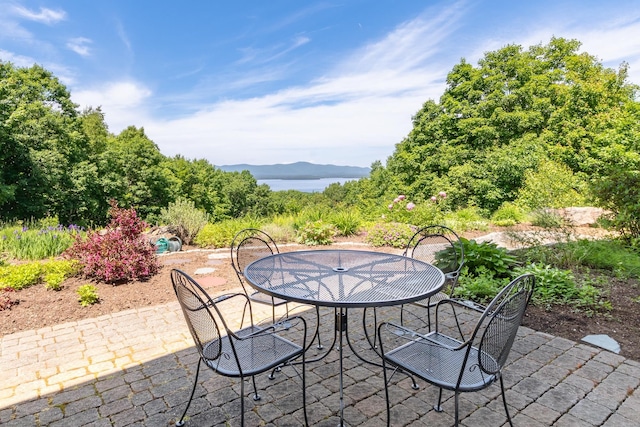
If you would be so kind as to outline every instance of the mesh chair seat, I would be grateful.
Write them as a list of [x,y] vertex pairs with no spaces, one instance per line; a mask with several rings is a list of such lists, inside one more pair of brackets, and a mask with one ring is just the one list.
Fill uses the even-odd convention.
[[[478,360],[479,350],[475,347],[471,347],[469,356],[466,352],[466,348],[456,351],[451,349],[461,345],[462,342],[442,334],[433,333],[424,338],[410,342],[389,352],[385,356],[394,364],[401,366],[411,366],[413,371],[416,375],[437,386],[445,389],[466,392],[483,389],[498,379],[496,375],[485,373],[478,365],[467,361]],[[483,358],[492,357],[484,353]]]
[[[270,370],[301,354],[304,348],[275,334],[268,333],[254,336],[234,341],[235,350],[238,356],[238,362],[235,360],[228,335],[221,338],[221,356],[214,359],[207,359],[208,348],[218,347],[219,343],[215,340],[203,346],[203,354],[206,365],[222,375],[236,377],[241,375],[250,376]],[[240,336],[248,335],[246,330],[238,332]],[[250,333],[256,328],[248,328]]]

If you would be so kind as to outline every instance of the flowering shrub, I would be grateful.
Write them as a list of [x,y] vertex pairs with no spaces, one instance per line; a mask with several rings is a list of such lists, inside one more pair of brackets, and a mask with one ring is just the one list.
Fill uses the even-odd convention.
[[397,222],[411,224],[420,227],[441,222],[447,205],[445,202],[447,196],[446,192],[442,191],[437,195],[433,196],[425,203],[417,205],[413,202],[408,200],[405,195],[400,195],[395,198],[392,203],[387,206],[388,212],[383,217],[390,222]]
[[376,247],[387,246],[399,248],[404,248],[411,237],[412,237],[416,230],[414,228],[407,224],[395,222],[391,222],[387,223],[378,223],[369,228],[365,241],[369,244]]
[[109,214],[112,220],[104,233],[89,232],[84,240],[78,237],[72,247],[65,252],[65,256],[79,261],[84,275],[107,283],[111,283],[150,278],[159,271],[159,264],[155,254],[155,249],[141,234],[148,225],[138,217],[135,210],[119,208],[113,201]]

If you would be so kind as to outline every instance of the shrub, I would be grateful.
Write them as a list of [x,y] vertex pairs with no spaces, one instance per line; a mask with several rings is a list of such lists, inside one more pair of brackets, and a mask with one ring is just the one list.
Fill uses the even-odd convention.
[[489,272],[497,277],[503,277],[507,276],[510,269],[517,261],[515,257],[509,254],[505,248],[498,247],[494,242],[485,242],[479,243],[474,240],[469,240],[461,236],[460,241],[463,245],[464,255],[464,269],[467,274],[471,276],[477,276],[484,271]]
[[509,283],[510,278],[496,278],[494,274],[490,272],[484,267],[479,267],[476,271],[476,276],[467,275],[463,275],[459,278],[459,282],[454,291],[454,297],[473,301],[480,304],[485,304],[492,300],[497,295],[501,289]]
[[111,220],[105,233],[89,232],[86,239],[77,238],[73,246],[65,252],[65,256],[72,259],[77,259],[81,265],[83,274],[87,277],[92,277],[107,283],[111,283],[148,278],[158,272],[159,266],[155,253],[155,248],[141,235],[147,224],[138,217],[135,209],[126,209],[120,208],[113,202],[109,213]]
[[183,198],[179,198],[174,203],[169,203],[168,207],[161,210],[160,217],[160,221],[165,224],[173,227],[177,236],[181,239],[184,244],[190,245],[198,233],[208,222],[208,214],[204,211],[196,208],[194,202]]
[[329,220],[335,227],[339,235],[344,236],[351,236],[357,234],[359,230],[361,223],[361,218],[358,212],[353,209],[348,210],[340,210],[330,216]]
[[477,207],[469,207],[447,214],[444,219],[444,224],[455,230],[461,231],[474,230],[486,230],[488,226],[487,222]]
[[516,205],[510,202],[504,202],[499,209],[494,212],[491,217],[491,221],[498,226],[512,226],[519,223],[523,222],[525,219],[525,215],[522,209]]
[[534,303],[548,305],[556,303],[575,303],[586,306],[591,305],[599,298],[598,290],[591,286],[581,291],[577,284],[573,273],[569,270],[563,270],[549,265],[531,264],[525,267],[521,267],[514,270],[516,276],[527,273],[531,273],[535,275],[536,279],[536,285],[533,297]]
[[0,288],[9,287],[18,290],[34,285],[40,282],[43,269],[42,264],[38,262],[32,262],[32,263],[17,265],[12,265],[0,267]]
[[76,292],[79,296],[78,302],[80,302],[81,306],[85,307],[96,303],[99,301],[99,297],[97,293],[97,289],[94,285],[86,284],[79,287]]
[[235,235],[241,230],[245,228],[261,228],[262,221],[246,217],[241,219],[225,220],[213,224],[209,223],[202,228],[193,241],[199,246],[210,248],[218,248],[229,247]]
[[389,223],[376,223],[367,230],[367,234],[365,241],[369,244],[376,247],[387,246],[399,248],[404,248],[407,244],[410,238],[415,234],[416,230],[408,224],[391,222]]
[[298,242],[307,245],[328,245],[333,242],[333,238],[336,234],[336,230],[334,226],[321,220],[317,220],[312,222],[308,222],[297,231],[297,238]]
[[59,260],[55,261],[50,261],[43,265],[44,270],[43,273],[43,279],[45,283],[45,287],[50,290],[60,290],[62,282],[68,278],[73,276],[79,273],[80,269],[79,263],[77,261],[67,260]]

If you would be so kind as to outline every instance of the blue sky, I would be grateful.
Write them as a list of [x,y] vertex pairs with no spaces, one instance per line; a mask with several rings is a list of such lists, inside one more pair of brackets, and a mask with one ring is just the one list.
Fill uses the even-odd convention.
[[0,59],[21,67],[38,63],[54,73],[67,86],[79,108],[101,106],[110,131],[116,134],[129,125],[141,127],[166,156],[181,154],[188,158],[205,158],[215,165],[291,163],[299,160],[323,164],[370,166],[376,159],[384,162],[412,127],[411,119],[427,99],[438,100],[444,89],[446,75],[462,57],[475,65],[484,53],[510,44],[531,45],[548,42],[552,36],[579,39],[583,50],[597,57],[607,66],[617,68],[622,61],[630,63],[631,81],[640,84],[640,5],[637,1],[545,0],[520,2],[491,0],[384,0],[302,1],[298,0],[210,1],[121,0],[99,1],[0,0]]

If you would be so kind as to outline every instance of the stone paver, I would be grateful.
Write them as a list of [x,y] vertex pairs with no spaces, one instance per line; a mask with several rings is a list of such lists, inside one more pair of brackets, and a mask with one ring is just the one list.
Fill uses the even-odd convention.
[[[0,425],[7,426],[165,426],[175,422],[182,412],[189,397],[198,357],[177,301],[165,305],[124,311],[119,313],[3,336],[0,340]],[[539,426],[638,426],[640,417],[640,363],[601,349],[544,334],[521,327],[504,375],[510,412],[516,425]],[[293,426],[303,422],[300,380],[293,369],[286,367],[271,381],[264,375],[257,378],[262,400],[255,403],[250,397],[251,385],[246,383],[246,425]],[[386,423],[384,388],[380,368],[364,363],[345,348],[344,372],[345,392],[345,423],[350,426],[377,426]],[[397,373],[391,381],[392,426],[448,426],[453,424],[454,406],[452,393],[444,391],[441,414],[431,409],[437,400],[437,389],[420,381],[420,390],[413,390],[407,378]],[[188,412],[187,426],[239,425],[239,381],[219,376],[202,368],[194,399]],[[310,424],[316,426],[335,426],[338,422],[338,356],[333,349],[324,359],[307,365],[307,405]],[[461,425],[466,426],[501,426],[506,421],[498,384],[482,392],[463,394],[460,399]],[[333,336],[333,310],[322,309],[321,334],[325,349],[310,348],[308,358],[325,354]],[[353,310],[348,324],[357,350],[370,358],[375,356],[363,339],[360,311]],[[270,319],[271,307],[255,304],[254,309],[257,319]],[[315,326],[315,310],[300,306],[299,311]],[[242,307],[234,307],[228,317],[239,321]],[[398,313],[390,309],[379,310],[378,320]]]

